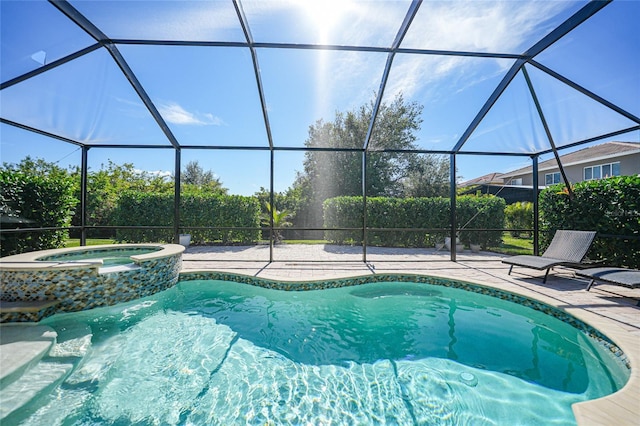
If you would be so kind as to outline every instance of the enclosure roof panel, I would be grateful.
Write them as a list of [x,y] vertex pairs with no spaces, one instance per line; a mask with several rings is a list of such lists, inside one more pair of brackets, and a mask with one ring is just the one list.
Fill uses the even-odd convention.
[[249,49],[243,48],[196,46],[171,46],[125,45],[118,48],[176,138],[185,146],[269,146],[262,115]]
[[260,43],[306,44],[325,45],[390,47],[411,2],[407,0],[381,1],[359,0],[334,0],[312,1],[288,0],[247,0],[241,2],[247,17],[255,42]]
[[640,116],[640,60],[638,60],[640,49],[640,34],[637,29],[640,16],[640,1],[614,1],[574,30],[566,37],[543,52],[536,58],[537,62],[636,116]]
[[[303,147],[309,135],[309,126],[315,125],[317,121],[332,122],[337,111],[345,112],[355,110],[373,101],[385,64],[387,55],[380,53],[371,53],[340,51],[259,49],[258,53],[265,90],[265,94],[273,135],[274,147]],[[331,141],[324,139],[318,147],[329,147]],[[361,148],[362,141],[351,148]]]
[[138,0],[110,1],[81,1],[71,0],[72,5],[111,39],[155,40],[170,41],[206,41],[239,42],[245,41],[242,29],[232,2],[228,1],[142,1]]
[[0,6],[0,37],[1,41],[0,58],[0,74],[2,82],[9,80],[48,64],[61,59],[95,43],[93,39],[56,10],[51,4],[43,1],[1,1]]
[[544,37],[582,7],[587,1],[501,1],[489,0],[487,1],[429,1],[423,2],[402,44],[402,48],[454,51],[520,54]]
[[46,72],[7,88],[1,92],[2,118],[87,145],[170,145],[151,115],[104,48],[95,51]]
[[[368,107],[371,112],[358,149],[375,148],[377,113],[398,96],[421,105],[421,127],[416,133],[415,149],[423,152],[534,155],[622,134],[640,134],[640,41],[635,26],[640,17],[640,3],[624,1],[538,1],[306,0],[124,1],[26,1],[0,1],[2,25],[1,53],[0,120],[4,123],[88,146],[284,149],[305,149],[311,126]],[[320,148],[332,146],[331,141],[320,141]]]
[[477,112],[515,61],[511,59],[451,56],[445,55],[417,55],[400,53],[395,57],[387,83],[384,96],[384,102],[389,105],[397,95],[402,95],[407,100],[423,106],[421,117],[421,128],[417,135],[416,148],[425,150],[451,151],[467,125],[471,122]]

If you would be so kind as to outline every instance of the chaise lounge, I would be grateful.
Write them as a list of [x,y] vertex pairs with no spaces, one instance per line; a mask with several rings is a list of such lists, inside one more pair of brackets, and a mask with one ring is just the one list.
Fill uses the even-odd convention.
[[588,292],[596,281],[600,281],[616,285],[632,288],[640,287],[640,270],[629,269],[616,267],[599,267],[597,268],[590,268],[575,272],[577,276],[592,279],[586,289]]
[[557,230],[549,246],[541,256],[525,255],[519,255],[502,259],[503,263],[511,265],[508,274],[510,275],[514,266],[519,266],[539,270],[546,270],[543,283],[546,283],[549,272],[554,266],[567,265],[576,265],[581,263],[591,245],[596,234],[594,231]]

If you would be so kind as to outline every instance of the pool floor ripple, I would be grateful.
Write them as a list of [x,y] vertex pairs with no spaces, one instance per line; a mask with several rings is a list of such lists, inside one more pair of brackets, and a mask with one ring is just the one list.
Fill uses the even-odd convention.
[[599,344],[557,319],[503,300],[450,288],[408,283],[379,283],[347,288],[302,292],[286,292],[221,281],[190,281],[141,301],[79,313],[59,315],[44,321],[50,327],[63,329],[79,322],[90,325],[93,335],[91,347],[62,385],[23,413],[24,424],[59,423],[72,420],[94,424],[331,424],[417,424],[440,425],[541,424],[575,424],[570,404],[611,393],[626,382],[625,371]]

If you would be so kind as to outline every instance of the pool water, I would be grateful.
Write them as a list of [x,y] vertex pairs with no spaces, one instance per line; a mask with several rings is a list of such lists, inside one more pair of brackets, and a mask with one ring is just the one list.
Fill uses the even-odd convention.
[[285,424],[364,424],[485,425],[505,424],[574,425],[571,404],[609,394],[624,386],[630,371],[600,343],[556,318],[504,300],[447,287],[400,282],[376,283],[333,289],[295,292],[265,289],[244,284],[211,280],[181,282],[174,288],[145,299],[108,308],[54,316],[42,322],[59,332],[60,351],[74,367],[56,388],[13,416],[23,424],[126,425],[178,424],[182,425]]

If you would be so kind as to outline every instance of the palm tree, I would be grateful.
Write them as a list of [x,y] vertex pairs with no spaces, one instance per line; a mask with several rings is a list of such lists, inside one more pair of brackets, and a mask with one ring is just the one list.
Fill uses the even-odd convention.
[[[287,209],[280,211],[276,209],[272,209],[271,204],[267,201],[265,204],[266,213],[263,213],[261,219],[263,226],[271,226],[271,219],[273,219],[273,228],[282,228],[287,227],[293,225],[288,220],[291,214]],[[273,229],[274,242],[277,243],[283,240],[282,234],[280,229]]]

